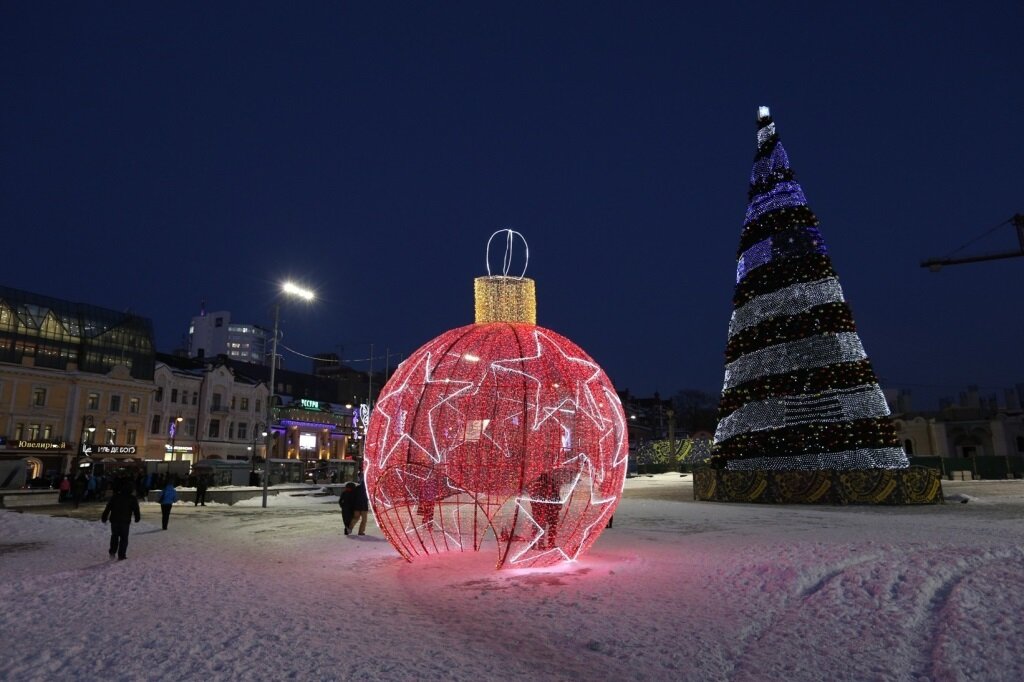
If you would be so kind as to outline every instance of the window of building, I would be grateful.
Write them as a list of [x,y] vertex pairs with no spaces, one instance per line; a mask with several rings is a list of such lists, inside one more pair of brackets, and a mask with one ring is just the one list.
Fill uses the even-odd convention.
[[137,398],[131,398],[129,401],[129,414],[138,414],[140,409],[140,400]]
[[236,406],[236,398],[235,396],[231,396],[230,405],[231,410],[234,410]]
[[33,389],[32,396],[32,406],[45,406],[46,402],[47,392],[45,388],[37,387]]
[[218,419],[214,419],[210,421],[209,428],[209,434],[208,434],[210,438],[219,438],[220,427],[220,423]]
[[903,445],[904,443],[904,449],[907,455],[914,455],[913,443],[911,439],[905,439]]
[[176,403],[177,401],[178,393],[178,389],[176,388],[172,388],[170,394],[170,402],[172,403]]
[[50,440],[52,437],[52,429],[53,429],[52,425],[43,425],[42,438],[45,440]]
[[246,397],[242,397],[240,400],[240,409],[243,411],[248,411],[249,407],[249,399]]
[[120,411],[121,401],[121,395],[110,395],[110,412],[115,413]]
[[87,403],[87,409],[92,410],[98,410],[100,397],[98,393],[92,392],[88,394]]
[[218,393],[214,393],[212,397],[211,409],[216,410],[220,410],[222,403],[222,394]]
[[160,430],[160,426],[162,419],[161,415],[155,415],[152,417],[151,428],[151,434],[159,434]]
[[244,422],[238,424],[237,433],[238,439],[243,440],[247,438],[248,425]]
[[216,317],[215,320],[215,327],[219,328],[223,326],[223,318],[221,317]]
[[192,406],[197,405],[198,396],[198,392],[193,392],[192,395],[192,400],[191,404],[194,405]]
[[229,422],[228,439],[230,440],[234,440],[235,424],[233,421]]
[[28,431],[27,440],[34,441],[39,440],[40,430],[40,424],[29,424]]
[[126,445],[137,445],[137,433],[135,429],[127,429],[126,434]]
[[186,434],[189,436],[195,436],[196,432],[196,418],[188,418],[185,423],[186,423]]
[[17,440],[22,440],[24,435],[25,428],[23,423],[17,423],[15,428],[15,432],[14,439]]
[[155,401],[158,402],[162,402],[163,394],[163,387],[157,387],[155,397]]
[[256,398],[255,402],[255,406],[254,410],[256,414],[261,414],[261,400]]

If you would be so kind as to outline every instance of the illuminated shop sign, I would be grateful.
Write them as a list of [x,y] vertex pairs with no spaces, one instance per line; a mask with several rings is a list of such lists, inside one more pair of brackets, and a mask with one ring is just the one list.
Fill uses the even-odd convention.
[[303,408],[313,410],[319,410],[321,409],[319,401],[307,399],[300,399],[300,403]]
[[66,441],[37,441],[16,440],[7,443],[9,448],[28,450],[60,450],[67,449],[68,445]]
[[137,454],[137,447],[135,446],[98,445],[93,447],[93,452],[98,455],[133,455]]

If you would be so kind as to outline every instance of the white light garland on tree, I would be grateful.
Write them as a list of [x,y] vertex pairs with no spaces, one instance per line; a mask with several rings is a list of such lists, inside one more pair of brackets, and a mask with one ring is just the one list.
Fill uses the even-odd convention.
[[749,203],[737,258],[735,305],[730,325],[724,384],[711,460],[711,465],[736,470],[907,468],[908,462],[889,417],[888,407],[856,330],[814,215],[808,207],[802,187],[797,183],[767,107],[758,108],[758,150],[751,173]]

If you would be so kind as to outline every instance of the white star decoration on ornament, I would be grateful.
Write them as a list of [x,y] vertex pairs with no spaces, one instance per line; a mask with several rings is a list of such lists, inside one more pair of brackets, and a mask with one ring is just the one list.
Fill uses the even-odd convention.
[[[596,476],[591,459],[583,453],[566,462],[576,461],[580,462],[580,468],[565,493],[556,500],[537,499],[527,495],[517,497],[515,503],[521,513],[525,516],[536,532],[531,542],[513,555],[509,561],[514,564],[523,561],[533,561],[539,557],[555,553],[565,560],[575,561],[596,525],[606,523],[604,507],[616,503],[616,495],[601,496],[595,486]],[[547,532],[541,524],[536,521],[528,503],[552,503],[562,507],[571,501],[577,488],[585,477],[590,483],[590,496],[589,505],[597,510],[592,512],[592,518],[575,542],[575,547],[570,555],[563,546],[550,547],[538,555],[525,556],[543,539]]]
[[[600,414],[600,410],[588,384],[598,379],[602,371],[596,364],[586,359],[567,355],[561,347],[540,331],[533,331],[537,352],[531,356],[496,361],[491,364],[492,371],[519,374],[535,385],[533,405],[534,411],[532,429],[537,431],[543,423],[561,410],[580,411],[587,415],[602,431],[606,426]],[[557,380],[538,378],[545,376],[551,364],[543,355],[556,353],[565,361],[559,365],[563,375]],[[539,371],[531,372],[532,367],[537,367]]]
[[[395,451],[404,443],[419,450],[436,463],[440,462],[444,456],[444,449],[439,445],[434,426],[435,412],[456,398],[469,393],[474,389],[474,383],[469,381],[457,381],[449,379],[435,380],[432,375],[431,366],[431,353],[427,352],[418,358],[402,384],[379,399],[376,410],[386,422],[378,442],[378,447],[382,453],[377,466],[383,468]],[[433,384],[456,387],[454,391],[445,390],[438,401],[428,409],[428,421],[432,448],[426,447],[411,436],[409,426],[403,423],[403,402],[406,397],[418,396]],[[410,385],[416,389],[413,393],[409,393]],[[420,376],[422,383],[413,380]]]

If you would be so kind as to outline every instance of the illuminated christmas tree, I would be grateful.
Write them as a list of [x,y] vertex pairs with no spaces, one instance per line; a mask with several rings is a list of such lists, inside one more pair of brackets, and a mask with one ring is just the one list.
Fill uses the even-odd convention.
[[711,462],[712,466],[734,470],[834,470],[906,468],[909,464],[890,419],[888,406],[860,339],[814,215],[795,176],[766,106],[758,112],[757,152],[750,179],[749,203],[739,245],[733,313],[729,329],[724,383]]

